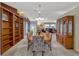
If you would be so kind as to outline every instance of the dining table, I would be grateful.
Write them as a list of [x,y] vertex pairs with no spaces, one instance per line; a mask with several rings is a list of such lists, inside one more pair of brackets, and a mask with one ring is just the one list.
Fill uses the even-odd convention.
[[38,35],[34,35],[36,36],[33,36],[32,48],[33,56],[35,56],[35,52],[41,52],[42,53],[42,57],[43,56],[45,52],[44,49],[44,41],[42,37]]

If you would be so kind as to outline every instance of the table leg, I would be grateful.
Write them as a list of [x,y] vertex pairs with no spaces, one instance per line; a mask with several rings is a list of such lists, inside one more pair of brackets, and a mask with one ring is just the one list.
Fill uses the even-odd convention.
[[35,51],[31,51],[33,52],[33,56],[35,56]]
[[42,51],[42,56],[44,56],[45,51]]

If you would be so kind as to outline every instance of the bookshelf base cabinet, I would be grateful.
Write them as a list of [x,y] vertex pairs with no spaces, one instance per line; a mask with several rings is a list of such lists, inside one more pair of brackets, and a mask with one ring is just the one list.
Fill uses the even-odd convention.
[[68,49],[73,49],[73,41],[71,37],[64,37],[63,40],[64,45],[63,43],[63,45]]
[[62,36],[59,36],[59,41],[62,45],[63,42],[62,41]]

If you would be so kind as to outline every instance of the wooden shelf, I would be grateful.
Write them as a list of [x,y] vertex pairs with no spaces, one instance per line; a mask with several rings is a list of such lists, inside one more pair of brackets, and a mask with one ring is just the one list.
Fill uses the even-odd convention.
[[9,49],[10,47],[11,49],[11,45],[8,44],[2,47],[2,53],[3,53]]
[[12,43],[12,41],[8,40],[2,42],[3,45],[1,46],[5,46],[7,44]]

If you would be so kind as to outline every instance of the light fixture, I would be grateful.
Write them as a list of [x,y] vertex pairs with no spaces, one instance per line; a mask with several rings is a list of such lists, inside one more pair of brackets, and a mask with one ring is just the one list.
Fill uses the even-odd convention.
[[18,14],[22,16],[24,15],[24,12],[23,11],[19,11],[18,9]]
[[37,21],[42,20],[41,16],[41,12],[40,7],[41,9],[41,4],[39,4],[37,9],[34,9],[35,12],[37,12],[38,16],[36,19]]

